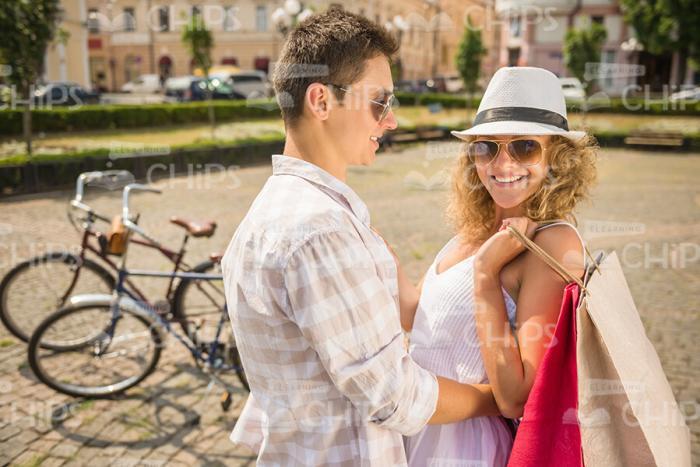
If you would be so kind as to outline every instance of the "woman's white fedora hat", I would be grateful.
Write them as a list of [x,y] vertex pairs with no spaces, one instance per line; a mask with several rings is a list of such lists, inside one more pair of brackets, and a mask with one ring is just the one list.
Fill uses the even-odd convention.
[[477,135],[560,135],[573,140],[578,140],[587,134],[582,131],[569,131],[565,100],[559,79],[551,72],[542,68],[528,67],[505,67],[499,69],[492,77],[481,101],[472,127],[462,131],[452,131],[453,136],[464,139]]

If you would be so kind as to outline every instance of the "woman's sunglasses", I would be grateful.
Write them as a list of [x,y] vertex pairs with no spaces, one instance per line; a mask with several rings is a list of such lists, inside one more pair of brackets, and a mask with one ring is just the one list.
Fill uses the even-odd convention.
[[506,152],[517,162],[523,166],[530,166],[538,164],[542,159],[544,148],[538,141],[531,139],[518,139],[507,142],[490,140],[477,140],[470,143],[467,148],[467,152],[468,156],[476,165],[483,166],[490,164],[497,156],[500,151],[502,145],[506,145]]

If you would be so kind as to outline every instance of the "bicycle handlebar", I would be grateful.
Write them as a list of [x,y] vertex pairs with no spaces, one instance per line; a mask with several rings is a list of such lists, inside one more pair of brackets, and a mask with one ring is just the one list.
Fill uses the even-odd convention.
[[77,179],[75,197],[69,204],[73,207],[82,210],[94,215],[100,219],[109,222],[109,219],[99,215],[92,210],[92,208],[83,202],[84,191],[86,186],[97,181],[101,181],[107,184],[115,184],[121,179],[130,180],[134,179],[133,175],[129,172],[125,170],[108,170],[104,171],[94,171],[81,173]]
[[137,233],[157,245],[159,242],[150,236],[140,227],[136,223],[132,221],[129,209],[129,198],[131,191],[141,191],[161,194],[163,191],[143,184],[133,183],[128,185],[123,189],[122,206],[122,221],[125,227]]

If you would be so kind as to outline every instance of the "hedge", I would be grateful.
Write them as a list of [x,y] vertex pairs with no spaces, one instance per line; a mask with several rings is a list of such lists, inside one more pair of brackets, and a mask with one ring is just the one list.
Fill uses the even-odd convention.
[[[208,119],[208,106],[206,102],[186,103],[130,105],[93,105],[76,108],[60,107],[33,110],[33,132],[63,132],[155,127],[193,123],[206,123]],[[700,116],[700,102],[684,102],[684,108],[680,108],[680,104],[657,101],[646,103],[641,99],[628,99],[626,102],[619,98],[614,98],[608,101],[598,101],[589,112],[606,113]],[[275,100],[271,99],[250,101],[214,101],[213,105],[217,122],[241,121],[252,119],[279,118],[280,113]],[[463,95],[432,93],[415,94],[399,92],[397,96],[401,105],[416,106],[439,104],[445,108],[466,108],[467,98]],[[22,110],[18,109],[0,110],[0,136],[16,136],[22,134]],[[471,108],[477,109],[480,97],[470,99]],[[572,106],[571,111],[579,110]]]
[[[32,125],[34,132],[59,132],[100,130],[153,127],[191,123],[208,123],[208,106],[206,102],[187,103],[130,105],[88,105],[74,108],[68,107],[57,107],[33,110]],[[276,102],[267,100],[246,101],[239,100],[235,101],[213,101],[213,107],[217,122],[252,119],[271,118],[279,118],[280,114]],[[22,131],[22,109],[0,110],[0,135],[20,135]]]
[[[644,99],[634,98],[622,99],[621,97],[602,100],[591,100],[589,113],[621,113],[632,114],[667,115],[700,116],[700,101],[693,102],[687,101],[682,103],[657,100],[650,100],[646,103]],[[401,105],[412,106],[422,106],[434,104],[439,104],[446,108],[466,108],[467,100],[466,95],[461,95],[438,93],[425,93],[421,94],[397,92],[396,95]],[[470,98],[470,107],[474,109],[478,108],[481,97]],[[578,112],[581,110],[579,105],[570,102],[566,104],[570,111]]]

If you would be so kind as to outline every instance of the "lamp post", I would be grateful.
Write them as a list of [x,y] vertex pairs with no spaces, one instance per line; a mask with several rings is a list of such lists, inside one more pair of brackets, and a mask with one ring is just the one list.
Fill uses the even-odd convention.
[[[636,62],[632,64],[639,66],[639,55],[644,49],[643,45],[638,40],[636,37],[633,36],[621,43],[620,48],[623,51],[629,54],[628,61],[631,62]],[[634,69],[635,83],[638,79],[638,71]]]
[[396,62],[397,72],[397,80],[403,80],[403,65],[401,57],[401,49],[402,39],[403,33],[409,29],[409,25],[400,14],[393,17],[392,21],[387,21],[384,25],[385,29],[390,32],[396,31],[397,40],[399,45],[399,55]]
[[441,10],[440,0],[424,0],[427,8],[433,7],[435,10],[435,17],[436,19],[433,25],[433,52],[431,72],[431,79],[435,79],[437,75],[438,62],[439,44],[439,34]]
[[106,7],[108,13],[109,25],[108,24],[109,30],[108,29],[109,37],[109,58],[108,60],[110,69],[111,81],[111,91],[114,92],[116,91],[116,60],[114,57],[113,34],[114,32],[114,16],[113,11],[116,0],[108,0]]
[[280,33],[285,36],[299,23],[303,21],[313,14],[312,10],[303,6],[304,5],[297,0],[286,0],[283,7],[277,8],[271,15],[272,22]]

